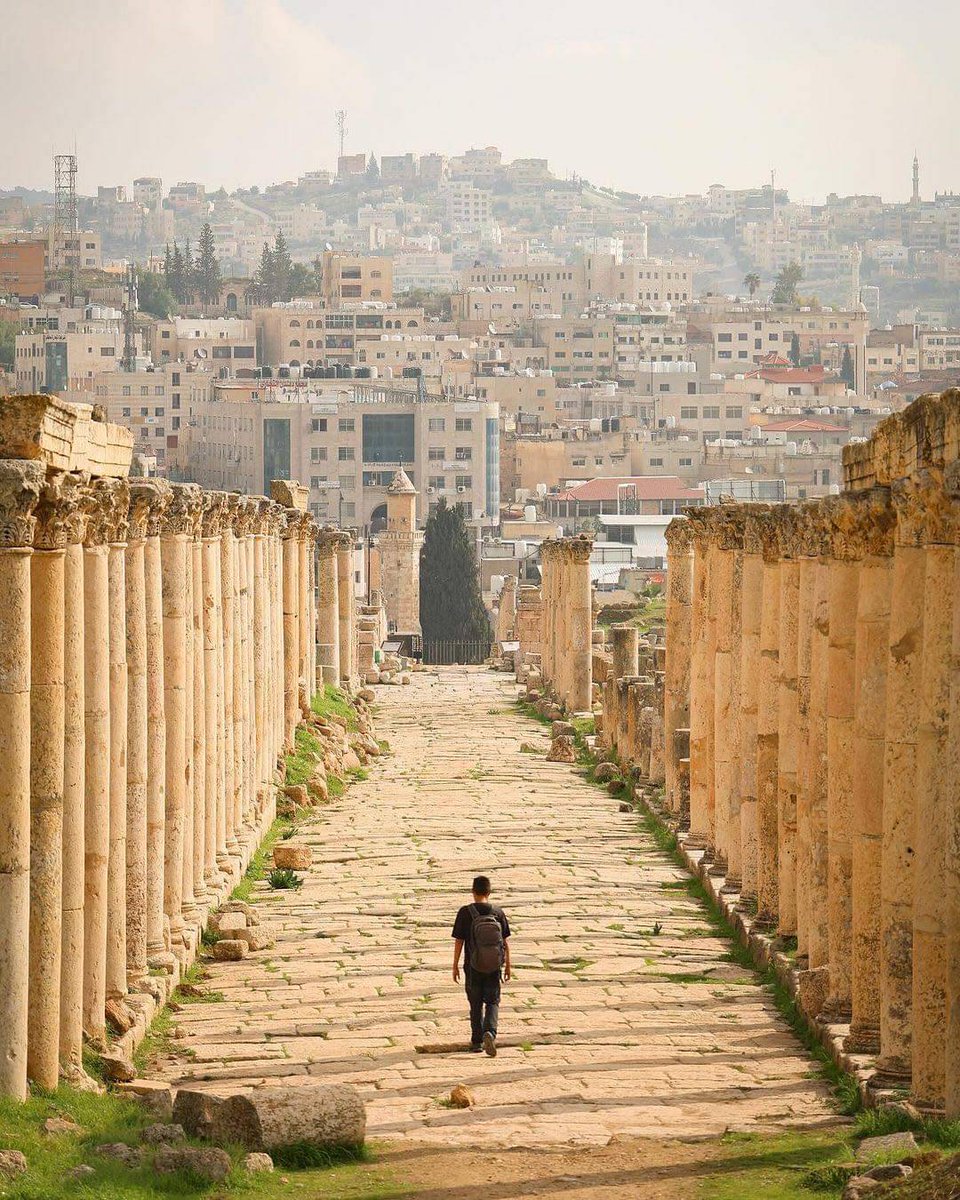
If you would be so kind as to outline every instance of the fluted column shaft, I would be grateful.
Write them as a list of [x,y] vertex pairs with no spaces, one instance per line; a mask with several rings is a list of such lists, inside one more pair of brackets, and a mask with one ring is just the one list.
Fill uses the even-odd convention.
[[740,772],[740,805],[741,897],[744,902],[753,903],[757,896],[757,821],[757,717],[763,573],[763,559],[755,543],[745,543],[742,565],[741,605],[740,728],[739,744]]
[[144,554],[147,716],[146,865],[146,929],[148,962],[152,966],[170,965],[169,931],[165,922],[166,800],[166,769],[165,670],[162,553],[160,532],[162,516],[172,496],[165,487],[148,517]]
[[779,917],[778,840],[779,683],[780,608],[780,563],[776,547],[766,546],[764,552],[763,569],[757,714],[757,870],[758,924],[775,927]]
[[34,531],[33,512],[44,476],[40,464],[0,461],[0,610],[4,615],[4,636],[0,641],[0,774],[0,979],[0,1095],[25,1099],[27,1090],[27,1058],[30,898],[29,867],[30,846],[31,658],[31,547]]
[[797,802],[799,758],[798,731],[798,658],[799,564],[796,559],[785,558],[780,563],[778,717],[778,931],[781,936],[792,936],[797,930],[796,887]]
[[339,670],[339,678],[344,684],[351,685],[356,674],[355,625],[355,608],[353,572],[353,536],[342,532],[339,539],[337,549]]
[[713,873],[726,875],[730,845],[734,795],[738,790],[735,772],[737,767],[733,710],[739,699],[733,692],[732,644],[734,553],[725,543],[713,545],[711,577],[714,651],[713,706],[714,740],[713,768],[714,812],[714,858]]
[[712,771],[713,693],[712,688],[713,668],[711,652],[709,610],[709,577],[710,563],[706,533],[698,532],[694,539],[693,594],[691,613],[690,737],[690,829],[686,844],[690,848],[706,849],[712,842],[712,822],[709,807]]
[[335,684],[339,683],[340,671],[339,564],[337,551],[340,535],[331,530],[324,529],[318,539],[316,599],[318,662],[323,677],[316,682]]
[[797,957],[800,964],[807,964],[810,921],[810,875],[812,867],[811,839],[811,802],[813,773],[811,767],[810,734],[811,662],[814,633],[813,620],[817,562],[815,558],[805,555],[798,561],[797,668],[797,728],[798,750],[795,860]]
[[285,744],[292,749],[300,713],[299,698],[299,654],[300,642],[299,619],[300,596],[299,573],[299,513],[289,512],[283,542],[283,623]]
[[680,812],[680,771],[677,729],[689,729],[692,556],[689,530],[683,520],[675,520],[668,526],[667,589],[664,735],[665,749],[665,795],[668,808],[675,813]]
[[239,852],[234,822],[236,783],[235,754],[234,671],[235,606],[234,602],[235,570],[234,535],[231,522],[235,519],[238,497],[230,496],[228,513],[224,521],[220,550],[220,574],[223,641],[222,648],[223,808],[223,841],[219,851],[219,862],[228,874],[234,869],[230,859]]
[[828,846],[828,805],[827,722],[829,691],[829,639],[830,621],[829,600],[830,568],[828,558],[819,557],[814,567],[808,734],[807,740],[809,805],[808,819],[809,837],[809,861],[806,867],[809,924],[807,934],[808,968],[816,969],[827,965],[829,953]]

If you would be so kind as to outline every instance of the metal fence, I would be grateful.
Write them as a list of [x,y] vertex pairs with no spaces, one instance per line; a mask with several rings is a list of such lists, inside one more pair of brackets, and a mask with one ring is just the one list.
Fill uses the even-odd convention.
[[438,665],[473,665],[482,663],[490,656],[492,640],[423,639],[423,660],[425,664]]

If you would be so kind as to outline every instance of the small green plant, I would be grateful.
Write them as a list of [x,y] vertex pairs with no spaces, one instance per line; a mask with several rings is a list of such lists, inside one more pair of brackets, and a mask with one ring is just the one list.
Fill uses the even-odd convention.
[[663,925],[659,922],[655,922],[652,928],[651,933],[654,937],[658,936],[662,933],[663,929]]
[[221,940],[221,933],[208,927],[204,927],[201,932],[201,945],[207,948],[211,947]]
[[267,881],[270,887],[275,890],[285,890],[298,889],[302,886],[303,878],[290,868],[273,868],[267,877]]

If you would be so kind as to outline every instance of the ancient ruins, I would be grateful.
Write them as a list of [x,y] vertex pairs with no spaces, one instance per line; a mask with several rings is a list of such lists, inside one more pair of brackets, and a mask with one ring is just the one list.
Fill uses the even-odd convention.
[[271,498],[203,491],[197,485],[129,478],[132,434],[96,419],[91,409],[36,395],[0,401],[0,762],[0,1094],[24,1098],[28,1080],[52,1090],[61,1075],[81,1084],[83,1039],[103,1048],[107,1026],[144,1029],[196,951],[208,913],[229,894],[275,816],[279,764],[319,683],[357,681],[357,639],[351,593],[350,537],[318,526],[306,510],[306,489],[276,481]]
[[542,704],[573,712],[600,708],[601,740],[639,781],[664,785],[666,811],[678,820],[684,850],[740,915],[744,928],[773,952],[785,950],[802,1008],[875,1093],[906,1088],[921,1108],[960,1115],[960,553],[960,390],[923,398],[879,425],[871,440],[845,448],[843,494],[798,505],[735,504],[690,510],[668,528],[669,558],[665,648],[627,627],[613,627],[610,647],[596,646],[588,658],[589,538],[560,540],[544,545],[542,594],[521,587],[516,616],[519,676]]

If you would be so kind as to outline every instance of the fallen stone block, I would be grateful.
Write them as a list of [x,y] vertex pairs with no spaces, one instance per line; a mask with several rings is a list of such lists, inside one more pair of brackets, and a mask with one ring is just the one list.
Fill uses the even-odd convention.
[[131,1146],[125,1143],[108,1143],[96,1146],[93,1151],[100,1156],[111,1159],[131,1168],[139,1167],[142,1162],[142,1153],[139,1147]]
[[215,1147],[169,1146],[163,1148],[154,1158],[153,1167],[158,1173],[167,1174],[182,1170],[187,1170],[202,1179],[212,1182],[222,1182],[229,1175],[232,1165],[230,1157],[224,1150]]
[[601,762],[594,768],[594,779],[600,782],[607,782],[615,779],[622,782],[622,774],[619,767],[615,763],[609,762]]
[[562,720],[556,720],[552,722],[551,737],[554,739],[561,736],[566,736],[571,738],[575,737],[576,730],[572,723]]
[[453,1107],[460,1109],[464,1109],[474,1107],[475,1103],[475,1098],[473,1094],[466,1086],[461,1084],[454,1087],[451,1091],[449,1097],[449,1104]]
[[60,1117],[55,1117],[46,1118],[43,1125],[43,1129],[46,1134],[53,1136],[67,1134],[81,1135],[84,1131],[81,1126],[70,1120]]
[[131,1060],[119,1052],[111,1052],[101,1056],[100,1062],[104,1077],[111,1082],[130,1082],[136,1078],[136,1070]]
[[105,1019],[108,1027],[115,1035],[122,1035],[130,1031],[135,1023],[135,1015],[128,1005],[118,998],[112,998],[105,1001]]
[[163,1082],[143,1079],[135,1079],[129,1082],[118,1085],[118,1091],[135,1099],[144,1109],[159,1122],[168,1122],[172,1119],[173,1105],[173,1092],[169,1085]]
[[296,845],[288,843],[280,843],[273,849],[273,860],[275,867],[282,869],[305,870],[310,867],[312,859],[312,852],[310,846]]
[[210,926],[213,930],[222,934],[232,933],[246,928],[247,921],[246,914],[239,912],[221,912],[213,915],[210,920]]
[[156,1123],[145,1127],[141,1133],[141,1141],[146,1144],[157,1145],[171,1145],[185,1141],[185,1132],[182,1126],[176,1123]]
[[301,807],[305,807],[309,805],[309,797],[306,786],[302,784],[291,784],[284,787],[284,795],[297,806]]
[[0,1178],[10,1178],[26,1172],[28,1168],[27,1159],[22,1152],[14,1150],[0,1150]]
[[366,1123],[365,1108],[359,1092],[350,1085],[318,1086],[262,1087],[251,1093],[219,1099],[205,1094],[180,1090],[175,1107],[175,1118],[182,1123],[189,1134],[221,1145],[238,1144],[250,1150],[269,1151],[290,1145],[303,1143],[315,1146],[358,1146],[364,1141]]
[[237,938],[225,938],[218,941],[211,947],[211,955],[217,961],[237,961],[245,957],[247,950],[246,942]]
[[915,1154],[919,1148],[913,1133],[908,1131],[864,1139],[858,1145],[855,1156],[857,1162],[862,1163],[868,1162],[879,1155],[888,1156],[895,1154],[901,1154],[905,1157]]
[[248,950],[252,952],[267,949],[274,945],[274,938],[269,927],[260,926],[237,931],[237,939],[246,943]]
[[274,1168],[273,1160],[268,1154],[257,1152],[250,1152],[242,1159],[242,1169],[249,1173],[253,1173],[272,1172]]
[[576,763],[576,753],[572,739],[566,736],[561,736],[554,739],[546,758],[547,762],[555,762],[571,764]]

